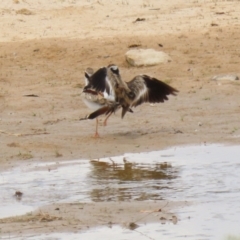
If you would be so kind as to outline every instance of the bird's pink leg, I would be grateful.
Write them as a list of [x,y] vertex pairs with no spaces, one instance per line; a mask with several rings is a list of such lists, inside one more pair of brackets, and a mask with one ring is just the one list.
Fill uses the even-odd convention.
[[99,138],[100,136],[98,133],[98,118],[96,118],[96,128],[95,135],[92,137],[96,138]]
[[107,122],[108,118],[112,115],[112,112],[110,112],[105,119],[103,123],[103,126],[107,126]]

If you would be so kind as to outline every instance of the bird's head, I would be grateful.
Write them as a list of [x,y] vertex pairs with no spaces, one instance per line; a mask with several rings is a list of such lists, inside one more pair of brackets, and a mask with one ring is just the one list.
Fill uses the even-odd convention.
[[110,64],[108,67],[112,72],[114,74],[119,75],[119,70],[118,66],[114,64]]

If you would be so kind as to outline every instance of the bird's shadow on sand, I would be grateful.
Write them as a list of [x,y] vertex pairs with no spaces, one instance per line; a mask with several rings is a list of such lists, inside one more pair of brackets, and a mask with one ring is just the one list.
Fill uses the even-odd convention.
[[146,135],[164,134],[174,134],[183,133],[181,130],[170,127],[160,127],[162,128],[150,129],[142,129],[144,130],[138,129],[130,130],[124,131],[124,130],[120,132],[120,131],[112,133],[108,133],[107,135],[118,138],[121,137],[125,137],[133,139],[139,138]]

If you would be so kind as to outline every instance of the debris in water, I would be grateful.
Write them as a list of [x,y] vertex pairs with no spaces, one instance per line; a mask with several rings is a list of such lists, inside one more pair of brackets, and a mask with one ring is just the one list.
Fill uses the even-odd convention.
[[22,198],[23,193],[19,191],[16,191],[14,197],[15,195],[15,197],[19,202]]

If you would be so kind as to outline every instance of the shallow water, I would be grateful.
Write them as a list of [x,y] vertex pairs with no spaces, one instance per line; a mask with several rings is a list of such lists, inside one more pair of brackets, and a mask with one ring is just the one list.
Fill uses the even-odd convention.
[[[131,154],[98,161],[89,161],[85,160],[55,163],[42,163],[23,166],[10,171],[0,173],[0,186],[1,190],[0,201],[0,218],[12,215],[22,214],[43,205],[56,202],[124,201],[133,200],[141,201],[148,200],[158,200],[162,199],[179,201],[183,200],[195,202],[191,206],[183,208],[176,212],[180,221],[175,225],[168,223],[163,225],[159,223],[143,225],[133,231],[116,226],[112,228],[102,228],[92,229],[87,232],[75,234],[54,233],[54,234],[28,237],[23,239],[113,239],[156,239],[227,239],[227,235],[240,236],[240,146],[205,145],[199,146],[178,147],[165,150],[147,153]],[[24,193],[21,201],[17,201],[13,196],[16,190]]]

